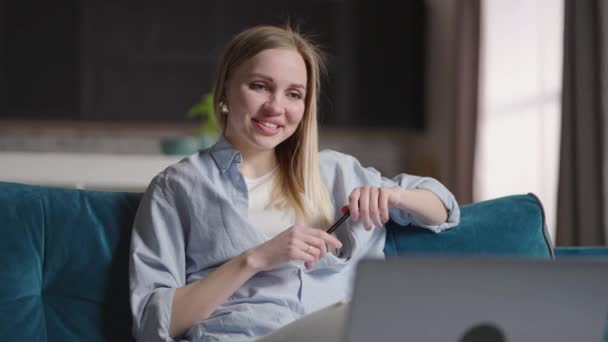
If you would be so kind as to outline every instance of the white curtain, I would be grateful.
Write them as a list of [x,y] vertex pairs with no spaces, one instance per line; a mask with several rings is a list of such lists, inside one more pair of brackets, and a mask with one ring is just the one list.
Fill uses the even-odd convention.
[[483,0],[482,13],[479,110],[474,185],[474,200],[478,201],[508,195],[532,192],[540,198],[545,208],[550,235],[555,238],[560,130],[560,108],[563,35],[563,2],[559,0]]

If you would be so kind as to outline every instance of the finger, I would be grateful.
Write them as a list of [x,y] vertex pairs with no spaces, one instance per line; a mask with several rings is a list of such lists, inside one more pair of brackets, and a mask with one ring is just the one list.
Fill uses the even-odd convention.
[[308,244],[309,244],[319,250],[319,258],[324,257],[327,251],[327,245],[324,240],[316,236],[311,235],[307,235],[302,241]]
[[375,227],[378,228],[382,226],[383,225],[380,217],[379,210],[379,188],[373,186],[370,190],[369,204],[370,208],[370,218],[373,222]]
[[384,223],[388,222],[389,218],[389,210],[388,206],[389,196],[389,190],[385,188],[380,188],[379,199],[378,198],[379,213],[381,217],[383,223]]
[[304,264],[307,270],[313,269],[316,264],[316,262],[305,262],[305,264]]
[[350,216],[354,221],[358,221],[359,217],[359,206],[360,190],[361,189],[357,188],[350,193],[349,200],[349,206]]
[[367,230],[371,229],[372,225],[370,217],[369,209],[370,191],[369,187],[361,187],[360,193],[361,192],[359,200],[359,214],[362,222],[364,226]]
[[[312,255],[315,259],[316,262],[321,256],[321,248],[319,248],[312,244],[304,243],[303,244],[302,250],[306,253]],[[323,248],[324,247],[324,243],[322,243]]]
[[305,262],[306,263],[312,263],[316,262],[316,257],[313,255],[304,251],[305,248],[299,247],[292,247],[292,249],[290,252],[290,259],[293,260],[300,260]]
[[342,243],[335,237],[322,230],[318,229],[314,229],[312,233],[312,235],[321,239],[327,244],[334,248],[340,248],[342,247]]

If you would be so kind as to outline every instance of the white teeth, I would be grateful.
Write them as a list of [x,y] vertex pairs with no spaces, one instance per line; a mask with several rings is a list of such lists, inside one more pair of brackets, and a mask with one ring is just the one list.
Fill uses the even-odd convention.
[[272,129],[276,129],[278,126],[275,124],[274,123],[266,122],[259,121],[261,124],[267,127]]

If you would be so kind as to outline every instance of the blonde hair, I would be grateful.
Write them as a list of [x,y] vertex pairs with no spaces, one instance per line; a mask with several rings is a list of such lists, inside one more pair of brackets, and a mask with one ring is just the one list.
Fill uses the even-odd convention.
[[284,28],[272,26],[257,26],[238,33],[227,46],[222,56],[217,71],[213,91],[213,99],[216,118],[225,131],[226,119],[220,112],[220,102],[225,101],[225,84],[231,72],[244,62],[261,52],[268,49],[285,48],[297,50],[305,61],[307,73],[307,88],[305,100],[305,109],[302,120],[293,135],[277,146],[275,150],[279,166],[279,170],[272,196],[273,200],[271,206],[279,208],[294,208],[300,220],[319,228],[328,227],[332,223],[334,207],[320,172],[318,149],[317,103],[320,89],[320,76],[325,67],[323,55],[317,46],[305,36],[289,26]]

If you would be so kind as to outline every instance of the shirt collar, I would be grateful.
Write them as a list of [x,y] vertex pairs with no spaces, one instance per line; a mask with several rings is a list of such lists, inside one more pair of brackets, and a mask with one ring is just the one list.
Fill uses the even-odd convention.
[[212,146],[210,152],[212,157],[216,163],[222,173],[226,171],[230,167],[232,163],[241,164],[242,162],[242,158],[241,153],[224,137],[226,136],[221,135],[217,142]]

